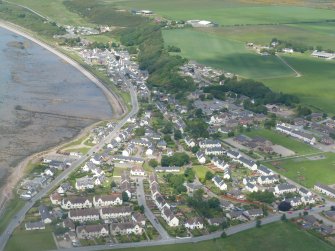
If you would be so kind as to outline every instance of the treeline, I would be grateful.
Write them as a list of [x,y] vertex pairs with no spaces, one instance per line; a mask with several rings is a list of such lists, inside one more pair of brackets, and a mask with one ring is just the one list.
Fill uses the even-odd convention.
[[121,43],[127,46],[133,46],[135,45],[139,47],[139,55],[138,57],[140,69],[149,71],[149,75],[148,84],[151,86],[158,87],[167,91],[170,93],[178,94],[177,98],[185,95],[185,91],[190,91],[196,89],[193,80],[189,77],[183,77],[178,72],[181,65],[185,64],[187,60],[179,56],[171,56],[164,48],[164,43],[161,31],[161,27],[159,25],[150,23],[150,24],[147,23],[134,28],[123,29],[119,31]]
[[309,46],[304,44],[300,42],[287,41],[278,39],[277,38],[273,38],[271,41],[271,45],[274,42],[279,44],[274,48],[278,51],[280,51],[285,48],[292,48],[294,51],[303,53],[306,51],[310,50],[314,50],[323,51],[323,50],[327,52],[332,53],[335,51],[331,49],[325,49],[321,46]]
[[250,110],[254,109],[256,113],[257,112],[262,113],[266,110],[260,106],[267,104],[283,104],[289,106],[293,106],[299,102],[298,96],[293,95],[274,92],[269,88],[262,83],[254,80],[248,79],[238,80],[236,78],[232,79],[225,79],[224,85],[220,85],[210,86],[204,88],[204,92],[212,94],[215,98],[220,99],[224,99],[227,92],[233,92],[239,95],[243,95],[249,97],[254,102],[246,101],[244,103],[245,108]]

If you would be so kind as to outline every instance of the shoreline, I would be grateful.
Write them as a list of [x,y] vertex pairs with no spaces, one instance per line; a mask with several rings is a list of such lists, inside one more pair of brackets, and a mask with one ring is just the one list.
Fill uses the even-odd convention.
[[[97,86],[103,93],[107,99],[112,109],[112,115],[111,119],[116,118],[120,118],[127,113],[127,109],[119,96],[109,89],[96,77],[77,62],[66,55],[60,52],[46,43],[35,38],[30,34],[29,34],[21,27],[3,20],[0,20],[0,27],[6,29],[31,41],[44,48],[69,64],[77,70]],[[16,165],[5,179],[4,185],[0,189],[0,216],[3,214],[8,202],[12,199],[18,182],[26,175],[25,171],[29,163],[44,155],[57,151],[67,144],[74,141],[87,134],[100,121],[82,129],[80,131],[74,138],[69,141],[64,142],[39,152],[37,152],[25,158]]]

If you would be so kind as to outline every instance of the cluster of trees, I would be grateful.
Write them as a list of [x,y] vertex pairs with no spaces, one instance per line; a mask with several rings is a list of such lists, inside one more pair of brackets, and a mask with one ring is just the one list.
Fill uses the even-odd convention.
[[274,43],[273,42],[277,43],[277,46],[274,48],[278,51],[280,51],[285,48],[291,48],[295,51],[303,53],[308,50],[312,50],[315,48],[312,46],[308,46],[304,44],[303,43],[290,41],[280,40],[276,38],[273,38],[270,44]]
[[225,80],[224,85],[220,85],[210,86],[204,88],[204,92],[212,94],[215,98],[220,99],[224,99],[227,92],[233,92],[239,95],[244,95],[248,97],[253,100],[253,102],[247,101],[243,102],[246,108],[253,109],[257,112],[265,112],[265,108],[261,107],[266,104],[283,104],[289,106],[293,106],[299,102],[299,98],[294,95],[280,93],[274,92],[269,88],[262,83],[251,79],[236,80],[238,79],[234,78]]
[[196,190],[193,195],[193,197],[188,197],[187,202],[187,203],[190,207],[194,208],[199,215],[210,218],[221,211],[220,202],[218,198],[213,197],[208,200],[204,200],[203,197],[204,191],[202,189]]
[[168,52],[175,52],[177,53],[181,52],[181,49],[178,47],[171,45],[170,44],[167,48]]
[[257,191],[259,192],[254,192],[247,195],[247,199],[253,201],[257,201],[266,203],[270,204],[274,202],[276,199],[273,193],[272,193],[268,191],[263,191],[265,192]]
[[183,185],[185,180],[185,176],[181,174],[179,175],[175,175],[170,173],[165,175],[164,176],[165,179],[174,190],[176,194],[180,194],[186,192],[187,190],[185,186]]
[[161,161],[161,165],[164,166],[182,166],[190,163],[190,157],[185,153],[176,153],[171,156],[169,156],[163,155]]
[[300,116],[304,116],[302,117],[310,115],[312,113],[311,109],[310,109],[307,107],[302,106],[298,106],[297,109],[297,115]]
[[208,125],[204,120],[200,118],[196,118],[196,119],[186,121],[187,127],[187,131],[195,138],[199,138],[204,137],[204,138],[209,136],[209,134],[207,130],[208,129]]

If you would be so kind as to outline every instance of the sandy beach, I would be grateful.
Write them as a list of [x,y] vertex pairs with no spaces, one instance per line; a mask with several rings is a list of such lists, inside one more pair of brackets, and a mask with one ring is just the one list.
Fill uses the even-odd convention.
[[[4,28],[30,40],[33,42],[46,49],[77,69],[79,71],[91,81],[99,87],[103,92],[111,106],[113,111],[113,117],[118,118],[122,117],[127,111],[126,107],[123,103],[119,96],[112,92],[98,79],[79,64],[70,58],[55,49],[47,44],[33,37],[33,35],[29,34],[29,31],[25,31],[22,27],[0,20],[0,27]],[[63,144],[32,155],[26,158],[17,165],[13,170],[6,180],[6,182],[1,189],[0,198],[0,216],[5,207],[7,202],[12,198],[15,187],[25,174],[25,170],[28,164],[37,160],[46,154],[54,152],[63,147],[63,146],[69,142],[64,142]],[[87,134],[94,125],[89,127],[82,130],[73,141]]]

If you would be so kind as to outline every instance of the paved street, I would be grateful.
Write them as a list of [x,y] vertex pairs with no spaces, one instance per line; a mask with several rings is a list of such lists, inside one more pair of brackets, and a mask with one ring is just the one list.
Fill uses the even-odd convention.
[[31,200],[27,202],[21,210],[17,213],[16,217],[11,220],[6,229],[0,237],[0,250],[4,250],[5,245],[17,226],[24,220],[25,215],[34,204],[57,186],[63,180],[67,179],[70,174],[77,168],[85,162],[88,158],[92,157],[95,153],[99,151],[108,143],[115,137],[119,134],[120,129],[125,125],[128,119],[136,114],[139,110],[136,92],[135,88],[131,84],[130,90],[132,105],[132,110],[124,118],[120,120],[111,133],[95,146],[90,149],[86,156],[84,156],[72,163],[71,167],[65,170],[58,176],[49,184],[36,194]]
[[145,210],[144,212],[146,217],[148,218],[152,225],[153,225],[160,235],[162,239],[169,239],[171,238],[165,230],[158,221],[159,220],[155,220],[156,218],[155,216],[149,208],[146,203],[145,196],[144,188],[143,183],[143,179],[145,178],[138,178],[137,194],[139,203],[139,205],[143,205]]

